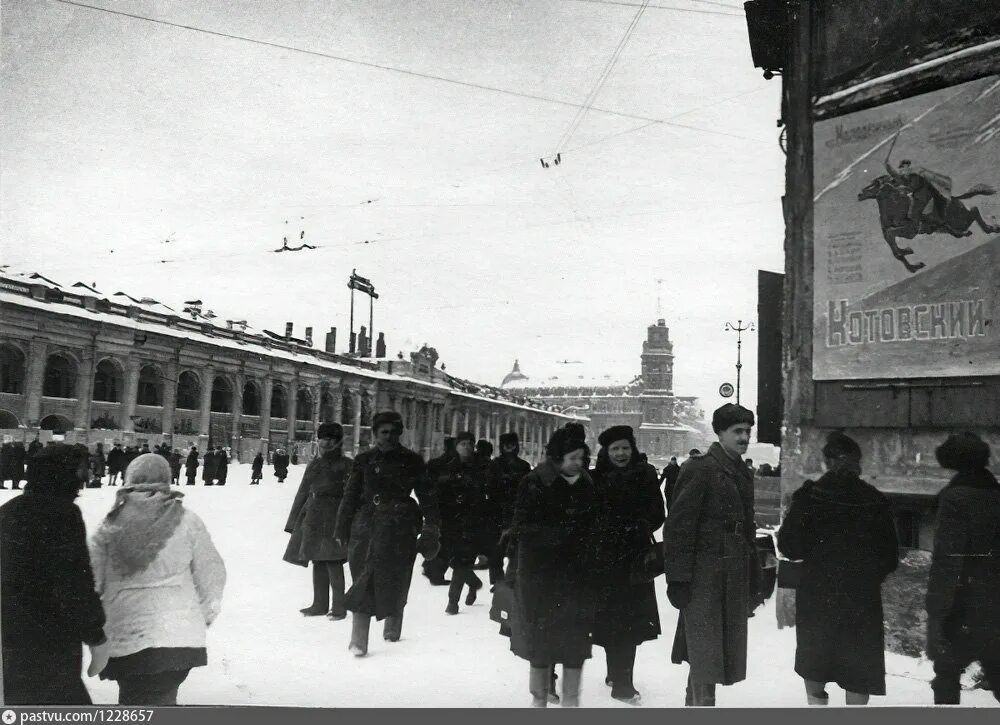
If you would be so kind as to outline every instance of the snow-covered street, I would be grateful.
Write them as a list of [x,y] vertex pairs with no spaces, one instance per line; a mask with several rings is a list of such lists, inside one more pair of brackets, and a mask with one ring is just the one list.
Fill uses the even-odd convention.
[[[293,466],[285,484],[277,484],[268,468],[262,485],[249,487],[249,465],[233,465],[225,487],[182,486],[186,505],[203,518],[227,565],[228,581],[221,615],[208,634],[209,667],[195,668],[180,690],[180,704],[240,704],[339,707],[521,707],[529,704],[527,663],[510,654],[508,641],[489,618],[490,596],[485,588],[475,606],[462,608],[458,616],[445,615],[446,587],[432,587],[421,574],[418,556],[400,643],[388,644],[381,637],[381,624],[373,624],[369,656],[358,660],[347,652],[351,621],[331,622],[324,617],[304,618],[297,610],[311,602],[310,572],[280,560],[288,537],[282,530],[304,466]],[[793,672],[795,630],[777,630],[773,598],[750,622],[749,679],[735,686],[718,688],[719,706],[803,706],[805,700],[800,678]],[[638,648],[635,681],[647,707],[674,707],[683,705],[687,667],[670,664],[669,652],[677,613],[667,603],[661,578],[656,585],[664,635]],[[930,664],[888,653],[888,696],[871,698],[874,705],[931,705]],[[628,707],[613,700],[604,682],[604,651],[595,647],[594,658],[584,666],[583,707]],[[78,501],[91,532],[111,505],[117,488],[85,489]],[[91,678],[87,682],[96,703],[117,702],[117,685]],[[997,706],[990,692],[963,692],[963,705]],[[843,693],[831,685],[831,704],[843,704]],[[15,493],[3,490],[0,503],[6,502]]]

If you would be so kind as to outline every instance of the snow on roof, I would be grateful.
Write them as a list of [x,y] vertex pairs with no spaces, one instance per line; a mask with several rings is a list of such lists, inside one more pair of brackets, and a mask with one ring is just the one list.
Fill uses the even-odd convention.
[[625,387],[634,382],[634,376],[627,377],[615,376],[609,374],[597,375],[562,373],[539,378],[530,377],[512,380],[502,387],[506,390],[517,390],[545,388],[569,388],[592,387],[596,388],[613,387]]

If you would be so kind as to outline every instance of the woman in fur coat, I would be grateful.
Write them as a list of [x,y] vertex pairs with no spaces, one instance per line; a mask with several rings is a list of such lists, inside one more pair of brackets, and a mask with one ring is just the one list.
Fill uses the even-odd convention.
[[207,665],[206,630],[219,614],[226,577],[225,565],[200,517],[182,506],[183,494],[170,488],[171,471],[166,460],[157,454],[142,454],[128,467],[124,486],[91,542],[91,558],[97,587],[107,615],[107,666],[100,672],[101,678],[118,680],[120,705],[176,705],[178,688],[193,667]]

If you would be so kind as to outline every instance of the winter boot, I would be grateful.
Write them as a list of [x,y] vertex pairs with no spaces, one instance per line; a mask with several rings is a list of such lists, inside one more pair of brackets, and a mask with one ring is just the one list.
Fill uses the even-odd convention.
[[868,704],[869,700],[869,693],[861,693],[850,691],[845,691],[845,704],[849,706],[863,706]]
[[686,694],[685,706],[698,706],[715,707],[715,683],[699,683],[693,682],[689,676],[687,685]]
[[352,617],[352,632],[349,650],[355,657],[362,657],[366,655],[368,651],[368,644],[371,619],[371,615],[365,613],[355,612]]
[[306,616],[319,616],[327,614],[329,607],[330,580],[325,562],[313,562],[312,567],[313,597],[313,602],[311,606],[301,609],[300,612]]
[[614,647],[608,652],[609,668],[609,677],[611,681],[613,698],[631,705],[641,705],[641,697],[633,684],[633,674],[636,651],[635,645],[624,644]]
[[454,570],[448,593],[448,603],[445,612],[453,615],[458,613],[458,603],[464,587],[465,581],[465,572],[464,568]]
[[451,615],[457,615],[459,612],[459,608],[457,600],[451,600],[450,598],[445,610],[445,613]]
[[346,606],[345,581],[344,566],[343,562],[326,562],[331,594],[331,604],[328,618],[334,621],[339,621],[345,619],[347,613]]
[[476,602],[478,590],[482,588],[483,584],[481,580],[477,578],[471,578],[467,580],[469,584],[469,592],[464,603],[468,606],[472,606]]
[[579,707],[580,699],[580,693],[582,674],[582,668],[571,668],[563,665],[563,680],[561,702],[561,707]]
[[550,676],[550,671],[548,667],[531,667],[529,677],[529,690],[532,696],[532,707],[547,708]]
[[398,642],[401,637],[401,633],[403,614],[399,613],[398,615],[391,615],[386,618],[384,626],[383,635],[385,641],[392,642]]
[[829,704],[829,696],[825,689],[825,683],[808,680],[804,681],[806,692],[808,706],[825,706]]

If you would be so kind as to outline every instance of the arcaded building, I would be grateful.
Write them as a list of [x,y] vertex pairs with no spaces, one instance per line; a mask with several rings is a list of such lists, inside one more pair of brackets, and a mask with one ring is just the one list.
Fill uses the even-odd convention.
[[5,440],[47,440],[60,433],[70,442],[136,445],[168,442],[176,448],[216,446],[230,447],[245,461],[257,451],[287,447],[308,456],[318,423],[331,420],[345,425],[345,448],[356,453],[369,445],[371,416],[380,409],[400,411],[405,424],[404,444],[428,457],[441,452],[444,437],[466,429],[496,445],[501,432],[518,431],[526,458],[537,462],[553,429],[579,417],[550,402],[538,402],[521,393],[481,385],[449,375],[437,366],[438,352],[426,346],[405,358],[385,359],[383,339],[377,347],[381,357],[362,358],[335,353],[336,331],[332,327],[323,349],[314,348],[310,327],[303,338],[293,337],[290,322],[283,335],[269,331],[249,332],[246,321],[218,320],[193,303],[179,311],[149,298],[136,299],[120,293],[106,298],[92,286],[78,283],[66,287],[37,273],[0,275],[0,428]]

